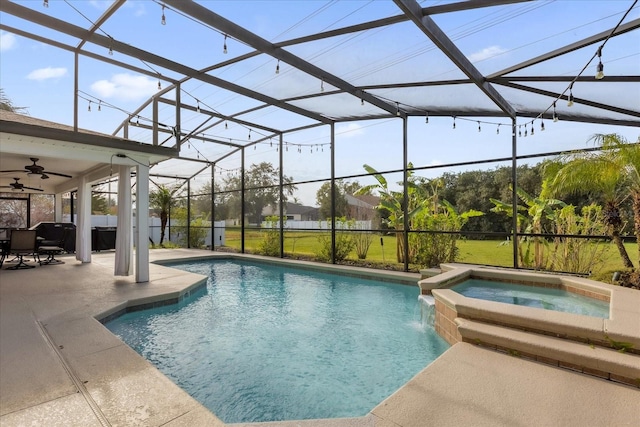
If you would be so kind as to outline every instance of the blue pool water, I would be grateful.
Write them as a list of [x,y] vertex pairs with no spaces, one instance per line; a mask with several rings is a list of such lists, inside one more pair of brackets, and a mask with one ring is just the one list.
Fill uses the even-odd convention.
[[559,289],[538,287],[476,279],[469,279],[459,284],[452,286],[451,289],[467,297],[475,298],[499,302],[578,314],[603,318],[609,318],[609,303],[569,292]]
[[126,314],[105,325],[114,333],[227,423],[363,416],[405,383],[448,348],[448,344],[428,326],[421,323],[417,286],[379,283],[367,280],[267,265],[221,260],[171,265],[174,267],[210,276],[206,290],[188,302]]

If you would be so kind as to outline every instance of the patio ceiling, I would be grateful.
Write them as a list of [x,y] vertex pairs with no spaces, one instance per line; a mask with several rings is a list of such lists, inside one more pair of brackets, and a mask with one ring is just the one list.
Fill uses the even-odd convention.
[[[41,42],[110,67],[163,81],[164,87],[133,111],[123,111],[114,127],[114,134],[123,133],[129,124],[138,124],[138,142],[174,146],[172,135],[180,129],[183,143],[194,137],[219,147],[206,161],[216,161],[240,149],[288,132],[334,123],[396,117],[429,116],[518,118],[551,120],[557,109],[563,121],[594,123],[640,127],[640,64],[636,51],[607,61],[608,47],[613,51],[629,44],[640,45],[640,20],[634,1],[615,2],[618,12],[606,17],[592,16],[581,2],[478,1],[449,1],[424,5],[412,0],[363,3],[361,8],[347,12],[348,3],[329,2],[324,6],[346,9],[332,29],[320,27],[313,17],[321,12],[316,1],[306,5],[309,14],[301,21],[283,11],[277,28],[261,26],[252,13],[242,13],[242,9],[266,7],[266,3],[235,2],[231,4],[185,0],[150,1],[145,3],[158,14],[167,15],[167,29],[174,32],[176,46],[159,45],[145,37],[145,20],[132,33],[125,22],[126,0],[115,0],[98,16],[86,9],[89,2],[51,1],[51,7],[43,8],[40,2],[0,1],[0,30]],[[468,34],[453,25],[461,22],[505,29],[492,32],[494,39],[483,39],[482,46],[495,47],[530,23],[529,18],[540,20],[540,10],[556,18],[560,17],[575,35],[548,26],[538,39],[483,59],[476,56]],[[78,64],[76,59],[76,90],[74,120],[79,121],[78,102],[103,103],[77,85]],[[233,122],[244,136],[225,139],[209,135]],[[594,79],[598,53],[603,54],[607,75],[603,80]],[[211,45],[220,43],[226,51],[222,56],[210,55]],[[68,4],[83,18],[71,19],[62,12]],[[332,60],[326,53],[346,49],[341,61]],[[247,70],[233,80],[226,78],[231,69]],[[187,61],[186,50],[203,53]],[[274,41],[291,32],[296,36],[285,41]],[[566,107],[570,95],[576,106]]]

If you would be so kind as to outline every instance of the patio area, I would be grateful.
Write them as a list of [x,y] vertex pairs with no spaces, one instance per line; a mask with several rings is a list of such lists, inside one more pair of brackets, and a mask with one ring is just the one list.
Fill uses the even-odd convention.
[[[133,277],[113,278],[114,253],[93,254],[92,263],[79,263],[71,256],[63,256],[64,264],[19,271],[0,270],[0,423],[4,426],[34,425],[61,426],[99,426],[122,425],[169,426],[193,425],[222,426],[222,422],[112,334],[96,320],[131,306],[178,298],[203,282],[202,276],[151,263],[149,283],[136,283]],[[399,390],[376,407],[364,418],[296,421],[261,424],[272,426],[368,426],[483,425],[579,426],[634,425],[640,412],[640,391],[635,388],[504,354],[465,343],[458,343]],[[150,251],[151,261],[191,257],[228,256],[207,251],[187,249],[167,250]],[[324,266],[337,269],[346,267]]]

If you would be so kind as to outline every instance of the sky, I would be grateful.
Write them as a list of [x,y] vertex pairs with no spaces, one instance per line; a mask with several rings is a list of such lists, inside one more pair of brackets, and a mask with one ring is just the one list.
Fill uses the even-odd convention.
[[[614,27],[634,2],[625,0],[535,1],[513,6],[432,16],[435,22],[453,39],[467,58],[485,75]],[[474,86],[462,85],[424,89],[383,89],[371,93],[399,106],[426,112],[408,119],[408,160],[416,166],[435,166],[475,160],[509,157],[513,153],[509,119],[501,117],[456,117],[454,130],[452,117],[427,116],[429,108],[474,107],[497,109]],[[410,21],[388,27],[287,47],[288,51],[360,87],[387,83],[458,79],[464,76]],[[199,69],[251,52],[251,48],[193,21],[153,0],[128,1],[98,33]],[[74,54],[0,29],[0,86],[16,106],[25,106],[30,116],[67,124],[73,124],[74,86]],[[273,43],[402,13],[391,1],[207,1],[197,2]],[[97,55],[124,62],[157,75],[150,76],[81,56],[78,62],[78,126],[110,134],[161,88],[168,88],[168,79],[181,77],[172,72],[87,43],[86,49]],[[398,170],[403,166],[402,120],[394,117],[375,120],[339,122],[335,126],[335,176],[362,175],[365,163],[379,170]],[[259,55],[248,60],[208,72],[212,75],[279,99],[330,91],[334,88],[313,76],[299,72],[267,55]],[[519,119],[518,155],[553,152],[588,147],[591,134],[617,132],[631,142],[640,137],[639,128],[572,123],[561,119],[567,111],[566,101],[558,101],[559,122],[545,121],[545,132],[541,131],[541,120]],[[330,177],[330,126],[284,134],[283,172],[298,182]],[[261,105],[257,101],[193,80],[182,83],[181,101],[229,115]],[[111,1],[83,0],[50,0],[47,8],[41,0],[26,0],[18,4],[87,29],[109,7]],[[624,36],[611,39],[602,51],[606,75],[640,75],[640,30]],[[575,76],[586,66],[584,75],[594,75],[596,44],[518,72],[522,76],[543,75]],[[325,95],[294,103],[336,117],[378,113],[382,111],[349,95]],[[573,94],[611,103],[611,93],[616,93],[616,106],[638,110],[640,85],[623,89],[605,79],[603,84],[575,83]],[[243,120],[280,131],[314,123],[309,119],[272,107],[242,116]],[[223,122],[203,132],[205,136],[244,145],[270,133],[261,128]],[[213,162],[229,153],[228,147],[204,142],[195,138],[183,148],[181,155]],[[278,164],[277,137],[246,150],[246,166],[268,160]],[[522,97],[517,91],[505,90],[505,97],[515,105],[542,111],[550,107],[550,98],[541,96]],[[190,177],[203,165],[173,161],[153,167],[152,173]],[[238,153],[218,162],[216,180],[237,172],[240,164]],[[314,205],[318,183],[299,185],[295,196],[303,204]],[[488,168],[509,164],[505,162],[468,167],[433,168],[419,173],[433,178],[447,171]],[[187,131],[196,129],[207,118],[203,114],[183,112],[181,127]],[[0,11],[0,24],[29,31],[36,26]],[[75,47],[78,40],[49,30],[38,30],[38,34]],[[159,122],[175,125],[175,107],[160,105]],[[139,128],[131,128],[129,138],[148,143],[151,135]],[[567,89],[566,83],[538,84],[540,88],[561,92]],[[623,22],[640,18],[640,7],[636,5]],[[195,187],[211,179],[209,170],[194,181]],[[151,115],[149,107],[137,113],[143,124]],[[388,174],[389,182],[400,181],[400,174]],[[445,3],[425,0],[421,5],[427,7]],[[363,184],[372,184],[372,178],[354,178]],[[577,102],[576,111],[593,111]],[[175,100],[175,90],[164,95]]]

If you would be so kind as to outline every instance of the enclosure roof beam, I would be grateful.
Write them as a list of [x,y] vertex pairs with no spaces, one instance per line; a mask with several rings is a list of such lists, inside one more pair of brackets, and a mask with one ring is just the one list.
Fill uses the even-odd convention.
[[125,43],[120,42],[110,37],[103,36],[95,33],[91,34],[85,29],[25,7],[8,0],[0,0],[2,11],[37,24],[82,40],[86,40],[97,45],[129,56],[174,72],[239,94],[313,119],[328,124],[331,120],[321,115],[283,102],[258,92],[199,71],[176,62],[148,52]]
[[610,29],[560,48],[520,63],[487,76],[487,79],[491,79],[509,74],[551,59],[571,52],[604,40],[611,35],[613,37],[640,28],[640,18],[639,18],[619,26],[616,31],[612,34],[612,29]]
[[[630,110],[610,105],[592,101],[585,99],[573,97],[574,102],[591,107],[592,107],[621,114],[629,115],[635,117],[640,117],[640,111]],[[503,82],[501,85],[512,88],[522,90],[526,92],[533,93],[540,95],[551,97],[555,99],[564,99],[568,100],[568,96],[554,92],[541,89],[508,82]],[[636,123],[635,126],[640,126],[640,123]]]
[[261,52],[269,55],[298,69],[346,92],[363,99],[373,105],[395,116],[397,112],[396,106],[365,92],[360,91],[346,81],[328,72],[277,46],[206,8],[190,0],[165,0],[165,2],[181,12],[205,24],[217,29],[225,34],[246,44]]
[[[90,35],[101,29],[101,27],[127,0],[116,0],[99,18],[91,27],[88,31]],[[87,40],[86,38],[83,38],[76,48],[76,51],[80,51]]]
[[422,10],[418,3],[414,0],[393,0],[396,4],[433,43],[468,77],[504,112],[511,118],[515,118],[516,114],[515,110],[490,83],[487,82],[485,78],[452,41],[429,16],[423,15]]

